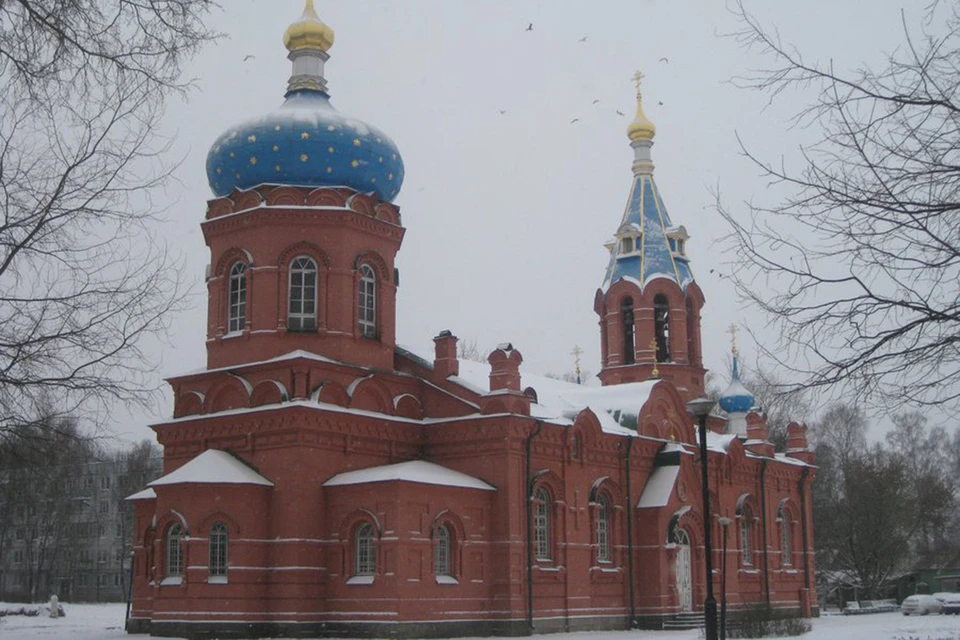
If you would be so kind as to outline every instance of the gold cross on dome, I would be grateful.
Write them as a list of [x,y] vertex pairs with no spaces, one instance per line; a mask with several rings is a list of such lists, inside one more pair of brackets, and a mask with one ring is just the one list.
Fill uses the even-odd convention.
[[727,332],[731,335],[731,351],[734,356],[738,355],[738,350],[736,342],[736,337],[739,330],[735,323],[731,323]]
[[577,344],[575,346],[571,353],[575,358],[575,368],[576,374],[579,378],[581,372],[580,367],[580,357],[584,351]]
[[637,70],[633,76],[633,79],[636,89],[638,96],[640,93],[640,89],[642,81],[645,76],[640,70]]

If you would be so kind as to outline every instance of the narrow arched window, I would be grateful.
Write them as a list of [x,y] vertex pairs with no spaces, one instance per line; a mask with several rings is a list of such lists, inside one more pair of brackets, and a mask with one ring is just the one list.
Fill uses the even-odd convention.
[[621,319],[623,339],[623,364],[633,364],[635,359],[634,311],[632,298],[625,298],[621,304]]
[[229,299],[228,322],[228,332],[234,332],[241,331],[245,328],[246,318],[247,287],[246,274],[246,267],[244,263],[238,262],[231,267],[229,278]]
[[317,267],[315,262],[308,257],[302,256],[297,258],[291,263],[289,271],[289,287],[287,329],[294,331],[311,331],[317,329]]
[[654,326],[657,349],[656,358],[657,362],[670,362],[669,312],[669,304],[667,298],[662,294],[657,294],[654,299]]
[[435,535],[434,562],[434,572],[436,576],[451,576],[451,536],[450,531],[447,525],[441,525],[436,528]]
[[376,566],[376,562],[374,544],[374,531],[372,525],[368,524],[363,524],[357,530],[355,537],[355,575],[360,576],[371,576],[375,574]]
[[166,541],[166,577],[181,577],[183,574],[183,557],[182,550],[183,528],[181,524],[174,524],[168,529]]
[[791,526],[789,511],[783,502],[778,507],[778,521],[780,526],[781,542],[781,548],[782,566],[787,567],[792,566],[792,546],[790,526]]
[[611,552],[609,535],[610,527],[609,501],[606,497],[602,495],[597,498],[597,517],[596,521],[597,549],[597,558],[599,562],[611,562]]
[[362,336],[372,338],[377,337],[376,318],[376,279],[373,269],[368,265],[364,264],[360,268],[358,307],[359,328]]
[[551,552],[550,537],[551,528],[550,523],[550,497],[548,492],[543,488],[538,488],[534,495],[534,541],[536,560],[550,560],[552,556]]
[[227,570],[228,546],[228,532],[225,523],[216,523],[211,527],[209,537],[209,576],[226,576]]
[[752,513],[750,509],[747,505],[742,505],[739,513],[740,519],[740,540],[742,564],[745,566],[753,566],[753,561],[752,529],[753,529]]

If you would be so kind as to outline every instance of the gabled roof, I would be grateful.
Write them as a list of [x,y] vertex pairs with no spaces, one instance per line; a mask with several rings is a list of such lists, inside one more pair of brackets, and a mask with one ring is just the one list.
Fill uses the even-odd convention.
[[395,464],[375,467],[337,474],[322,484],[324,487],[341,486],[383,482],[399,481],[491,491],[496,491],[495,487],[475,477],[427,461],[416,460]]
[[125,498],[126,501],[136,501],[141,500],[156,499],[156,493],[153,488],[148,488],[133,494]]
[[149,487],[164,486],[178,484],[249,484],[274,487],[272,482],[255,471],[239,459],[224,451],[209,449],[176,470],[149,483]]

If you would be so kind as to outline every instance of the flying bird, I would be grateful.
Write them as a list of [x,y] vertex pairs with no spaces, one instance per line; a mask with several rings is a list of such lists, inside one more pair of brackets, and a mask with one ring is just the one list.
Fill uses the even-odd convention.
[[668,58],[664,57],[659,58],[659,60],[660,62],[669,63],[669,62]]
[[622,111],[618,110],[616,110],[616,112],[619,116],[623,116],[625,115]]
[[583,43],[585,43],[587,40],[587,36],[585,36],[578,40],[578,42]]
[[663,106],[664,103],[662,101],[658,101],[658,104],[659,106]]
[[531,22],[525,30],[526,31],[533,31],[533,23]]
[[579,122],[579,118],[575,118],[571,120],[571,124]]
[[244,55],[243,62],[246,62],[247,60],[255,58],[257,56],[250,54]]
[[506,113],[506,110],[499,110],[499,114],[503,115],[504,114]]
[[601,101],[598,99],[594,99],[592,102],[592,104],[597,104]]

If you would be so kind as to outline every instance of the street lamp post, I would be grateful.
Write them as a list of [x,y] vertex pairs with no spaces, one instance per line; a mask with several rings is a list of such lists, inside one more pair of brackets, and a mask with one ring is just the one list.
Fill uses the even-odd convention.
[[708,479],[708,468],[706,434],[706,428],[707,418],[715,405],[715,401],[705,398],[699,398],[686,403],[687,411],[699,421],[699,438],[702,484],[703,519],[704,525],[704,544],[706,587],[706,598],[704,602],[705,632],[706,640],[718,640],[717,631],[717,607],[713,592],[711,524]]
[[722,528],[723,534],[722,538],[723,540],[722,545],[723,553],[721,561],[722,566],[721,570],[722,575],[721,594],[719,636],[720,640],[726,640],[726,607],[727,563],[727,553],[728,531],[732,519],[725,517],[717,519]]

